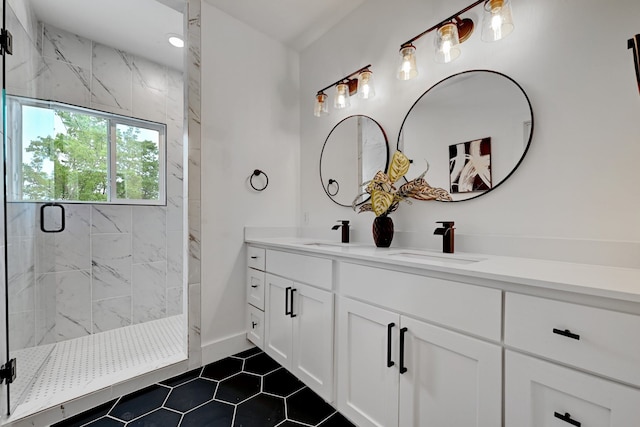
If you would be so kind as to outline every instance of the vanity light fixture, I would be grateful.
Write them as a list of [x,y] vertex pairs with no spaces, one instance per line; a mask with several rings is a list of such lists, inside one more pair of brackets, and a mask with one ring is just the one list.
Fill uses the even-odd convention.
[[416,64],[416,49],[413,43],[432,31],[437,30],[435,43],[436,47],[435,60],[441,63],[447,63],[456,59],[461,53],[459,45],[470,37],[474,29],[474,21],[469,18],[460,18],[461,15],[481,4],[484,3],[484,11],[482,31],[482,41],[496,41],[505,37],[513,31],[514,27],[511,13],[510,0],[479,0],[454,14],[400,45],[400,64],[397,74],[399,80],[408,80],[417,76],[418,72]]
[[365,99],[369,99],[375,96],[375,91],[372,72],[370,71],[371,63],[318,91],[315,97],[314,108],[314,116],[321,117],[328,114],[328,105],[326,91],[335,86],[334,105],[334,109],[342,109],[350,106],[350,97],[357,93],[360,98]]

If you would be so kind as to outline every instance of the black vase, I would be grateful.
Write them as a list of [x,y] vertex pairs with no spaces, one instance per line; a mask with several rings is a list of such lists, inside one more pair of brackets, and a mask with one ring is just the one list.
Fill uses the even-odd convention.
[[391,243],[393,239],[394,231],[394,226],[391,217],[385,215],[383,216],[379,216],[374,219],[372,228],[374,241],[377,247],[390,247]]

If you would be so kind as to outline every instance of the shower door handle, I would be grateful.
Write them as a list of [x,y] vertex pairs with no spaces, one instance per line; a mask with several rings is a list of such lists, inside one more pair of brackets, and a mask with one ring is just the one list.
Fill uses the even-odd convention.
[[[65,227],[65,209],[63,205],[56,203],[46,203],[41,206],[40,213],[40,228],[42,232],[47,233],[58,233],[64,231]],[[60,216],[61,218],[60,227],[56,229],[47,229],[45,225],[45,212],[47,208],[60,208]]]

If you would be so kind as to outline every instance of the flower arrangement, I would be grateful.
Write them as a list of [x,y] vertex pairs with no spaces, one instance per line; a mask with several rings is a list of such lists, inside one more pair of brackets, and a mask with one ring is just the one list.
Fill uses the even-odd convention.
[[387,174],[379,170],[372,180],[366,182],[361,185],[366,187],[366,191],[360,194],[354,199],[352,206],[355,212],[357,201],[365,194],[370,194],[370,202],[363,204],[359,207],[358,213],[372,211],[378,217],[384,217],[398,209],[401,201],[412,203],[407,199],[448,201],[452,200],[450,194],[444,189],[431,187],[424,178],[429,168],[424,171],[420,176],[396,188],[394,184],[408,172],[410,165],[410,160],[400,151],[396,151],[393,156]]

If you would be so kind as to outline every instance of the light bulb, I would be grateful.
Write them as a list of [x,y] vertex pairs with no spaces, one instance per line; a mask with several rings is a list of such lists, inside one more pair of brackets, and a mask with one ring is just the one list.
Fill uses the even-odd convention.
[[435,61],[441,63],[449,63],[459,57],[461,52],[459,46],[460,42],[459,41],[457,26],[453,23],[448,23],[438,28],[435,41],[436,48],[435,53]]
[[375,95],[375,89],[373,80],[373,76],[371,71],[367,69],[361,72],[358,77],[358,97],[362,99],[372,99]]
[[320,117],[328,115],[328,110],[327,95],[323,92],[321,92],[316,95],[314,105],[314,116]]
[[510,0],[487,0],[484,4],[484,9],[485,11],[483,19],[482,36],[482,40],[490,42],[499,40],[507,36],[513,31],[514,27],[511,11]]
[[336,86],[336,89],[334,99],[334,108],[338,109],[342,109],[350,106],[349,93],[349,85],[345,83],[341,83]]
[[411,45],[405,45],[400,48],[400,64],[397,75],[398,79],[403,80],[408,80],[416,77],[418,74],[416,63],[415,50],[415,46]]

